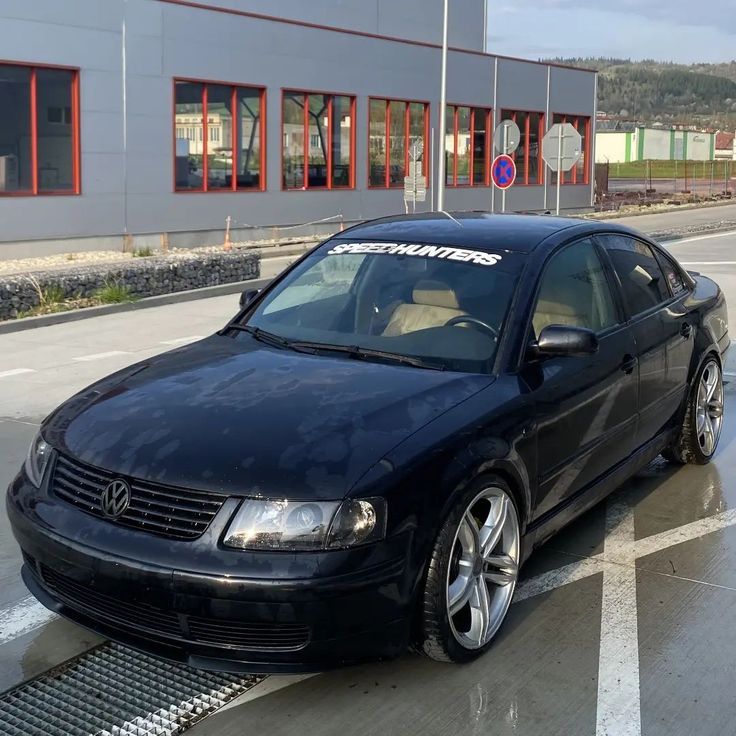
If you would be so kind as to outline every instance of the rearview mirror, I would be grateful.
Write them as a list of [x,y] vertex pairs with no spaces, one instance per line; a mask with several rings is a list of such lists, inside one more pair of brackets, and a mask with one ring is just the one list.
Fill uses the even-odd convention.
[[534,358],[549,357],[575,357],[595,354],[598,350],[598,340],[594,332],[585,328],[560,325],[549,325],[543,329],[537,340],[530,344],[530,353]]
[[242,292],[240,298],[240,308],[243,309],[251,303],[260,293],[260,289],[250,289]]

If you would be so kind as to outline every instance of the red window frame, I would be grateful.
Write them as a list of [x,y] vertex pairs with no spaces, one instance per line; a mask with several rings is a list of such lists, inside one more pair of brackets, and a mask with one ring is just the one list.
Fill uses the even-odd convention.
[[[405,152],[404,177],[409,170],[410,156],[409,148],[410,134],[410,105],[415,104],[420,104],[424,106],[424,136],[423,175],[428,178],[429,141],[430,135],[430,102],[422,100],[411,100],[370,96],[368,100],[368,162],[367,173],[369,189],[396,189],[403,188],[403,182],[391,185],[390,158],[390,143],[391,103],[404,104],[404,120]],[[386,142],[385,159],[385,180],[383,185],[372,184],[370,177],[370,116],[371,102],[383,102],[386,108],[385,137]]]
[[[490,169],[491,165],[492,133],[492,109],[479,106],[460,104],[448,104],[447,109],[453,111],[454,150],[452,180],[446,183],[447,187],[459,188],[472,187],[489,187],[491,183]],[[458,151],[459,131],[458,127],[459,113],[459,108],[470,108],[470,129],[471,151],[468,179],[468,184],[458,184]],[[482,110],[485,115],[485,152],[484,175],[482,183],[475,183],[475,152],[474,148],[476,112]],[[451,174],[447,170],[446,175]]]
[[[0,67],[18,67],[30,70],[30,129],[31,151],[31,189],[9,192],[0,190],[0,197],[29,196],[76,196],[81,194],[81,161],[80,138],[80,68],[60,65],[38,64],[24,62],[6,61],[0,61]],[[39,70],[47,70],[66,71],[72,73],[71,91],[72,163],[72,189],[66,190],[39,190],[38,163],[38,119],[37,96],[37,74]]]
[[[202,193],[263,192],[267,189],[266,174],[266,147],[267,123],[266,88],[260,85],[193,78],[175,77],[172,81],[173,159],[174,193]],[[258,91],[260,99],[259,107],[260,111],[259,128],[260,145],[259,168],[259,187],[237,187],[237,160],[236,151],[238,125],[232,124],[232,163],[231,186],[227,188],[222,187],[214,189],[209,188],[208,146],[209,142],[209,128],[207,98],[209,85],[231,87],[231,108],[234,122],[237,105],[237,94],[239,89],[246,89]],[[176,85],[180,82],[202,85],[202,143],[203,147],[202,176],[202,186],[198,188],[179,188],[176,183],[176,150],[177,132],[176,109]]]
[[[504,110],[501,119],[510,119],[517,123],[519,114],[525,115],[525,125],[520,130],[523,140],[525,139],[523,162],[517,162],[517,153],[510,154],[517,165],[517,177],[516,184],[524,186],[544,185],[544,173],[546,165],[543,160],[541,150],[542,140],[546,132],[545,122],[546,118],[544,112],[536,110],[518,110],[512,111]],[[538,159],[536,180],[531,180],[529,172],[531,123],[530,115],[539,115],[538,132]]]
[[[282,88],[281,105],[281,190],[290,192],[330,190],[345,191],[355,190],[356,185],[356,122],[357,99],[354,94],[290,88]],[[284,156],[283,135],[284,127],[283,114],[285,97],[289,94],[303,95],[305,100],[304,109],[304,170],[302,187],[287,187],[284,183]],[[328,175],[326,186],[309,186],[309,152],[310,148],[309,127],[309,95],[328,96],[327,157],[326,163]],[[350,174],[348,186],[334,186],[333,155],[333,137],[334,125],[333,110],[335,97],[342,97],[350,99],[351,130],[350,135]]]
[[[590,184],[590,164],[592,121],[591,115],[582,115],[559,113],[554,113],[552,116],[553,123],[572,123],[577,131],[580,132],[581,123],[584,127],[582,134],[585,138],[585,145],[583,153],[584,167],[583,180],[579,182],[578,169],[577,165],[569,172],[563,172],[561,181],[562,185]],[[551,182],[556,185],[555,172],[551,172]]]

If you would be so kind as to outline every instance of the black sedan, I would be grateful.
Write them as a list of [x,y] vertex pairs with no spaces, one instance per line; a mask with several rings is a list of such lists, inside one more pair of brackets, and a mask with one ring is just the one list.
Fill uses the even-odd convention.
[[241,312],[216,335],[120,371],[71,399],[46,420],[7,496],[9,518],[24,555],[23,580],[47,607],[107,637],[196,667],[232,671],[302,671],[400,653],[409,643],[438,661],[466,662],[486,652],[507,614],[522,562],[549,536],[596,503],[661,452],[676,463],[706,463],[716,451],[723,420],[722,363],[729,342],[725,299],[714,281],[682,269],[671,255],[637,232],[606,224],[545,216],[434,215],[385,219],[355,227],[317,247],[261,293],[247,293]]

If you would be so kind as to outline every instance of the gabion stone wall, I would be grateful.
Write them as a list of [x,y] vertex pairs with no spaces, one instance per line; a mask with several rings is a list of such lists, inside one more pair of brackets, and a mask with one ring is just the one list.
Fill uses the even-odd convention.
[[99,290],[109,285],[125,286],[133,297],[141,298],[254,279],[260,277],[260,255],[253,252],[226,252],[136,258],[123,263],[88,265],[22,275],[0,277],[0,320],[12,319],[40,304],[38,289],[45,291],[51,287],[62,290],[65,299],[86,298],[94,297]]

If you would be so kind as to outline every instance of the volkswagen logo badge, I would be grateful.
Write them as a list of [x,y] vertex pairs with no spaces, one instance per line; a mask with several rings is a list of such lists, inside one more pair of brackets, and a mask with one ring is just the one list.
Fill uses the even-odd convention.
[[123,479],[116,479],[109,483],[102,493],[101,500],[101,510],[105,517],[112,519],[116,519],[122,516],[129,506],[131,499],[131,491],[129,485]]

